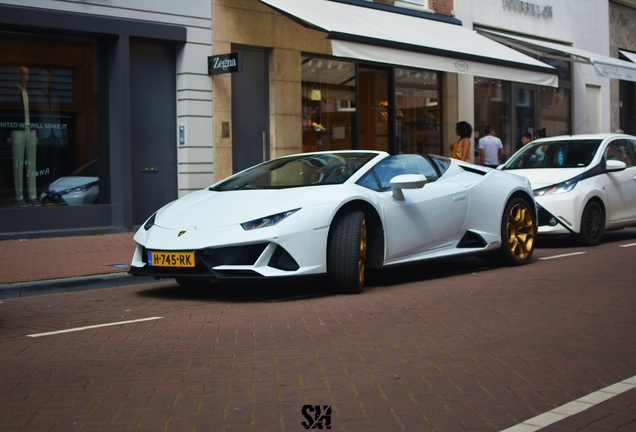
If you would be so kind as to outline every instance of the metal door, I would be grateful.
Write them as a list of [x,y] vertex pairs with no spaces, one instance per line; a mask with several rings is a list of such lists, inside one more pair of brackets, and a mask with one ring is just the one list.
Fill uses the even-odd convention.
[[177,198],[176,111],[176,74],[174,46],[145,41],[131,41],[130,48],[131,116],[131,168],[133,224],[138,225],[144,222],[152,213],[165,204]]
[[232,74],[232,146],[233,172],[237,172],[261,162],[269,158],[269,93],[268,54],[267,50],[258,48],[232,45],[232,52],[243,52],[243,72]]

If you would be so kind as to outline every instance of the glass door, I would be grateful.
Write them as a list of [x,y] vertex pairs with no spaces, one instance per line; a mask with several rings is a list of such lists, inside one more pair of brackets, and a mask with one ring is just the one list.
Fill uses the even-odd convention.
[[393,151],[389,147],[389,136],[393,127],[392,123],[390,120],[393,116],[394,107],[389,107],[389,71],[385,69],[381,69],[364,67],[359,67],[358,73],[359,81],[359,125],[360,149],[367,150]]
[[539,127],[536,112],[536,96],[537,92],[535,87],[515,85],[513,93],[514,97],[513,103],[515,115],[514,118],[515,121],[513,137],[513,145],[511,150],[511,154],[515,152],[523,146],[522,139],[523,134],[528,133],[533,137]]

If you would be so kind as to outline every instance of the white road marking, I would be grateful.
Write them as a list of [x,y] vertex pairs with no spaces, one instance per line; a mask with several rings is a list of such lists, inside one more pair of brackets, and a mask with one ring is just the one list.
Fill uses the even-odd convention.
[[619,247],[623,247],[623,248],[627,247],[631,247],[636,246],[636,243],[633,243],[629,244],[619,245]]
[[578,255],[584,254],[587,252],[575,252],[573,253],[565,254],[539,258],[539,260],[547,260],[560,258],[565,257],[573,256]]
[[550,411],[527,420],[521,423],[506,429],[500,432],[533,432],[548,426],[593,407],[614,397],[636,388],[636,375],[618,383],[611,385],[600,390],[556,408]]
[[102,324],[80,327],[61,330],[44,333],[26,335],[26,337],[39,337],[59,334],[80,331],[90,329],[112,326],[134,323],[147,321],[154,320],[162,319],[164,317],[150,317],[140,319],[123,321],[111,323]]

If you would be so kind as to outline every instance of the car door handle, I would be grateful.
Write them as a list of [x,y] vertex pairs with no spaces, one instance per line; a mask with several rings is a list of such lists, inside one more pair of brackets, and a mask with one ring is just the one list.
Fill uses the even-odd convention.
[[457,202],[463,200],[467,198],[467,194],[463,193],[464,194],[461,194],[453,196],[453,202]]

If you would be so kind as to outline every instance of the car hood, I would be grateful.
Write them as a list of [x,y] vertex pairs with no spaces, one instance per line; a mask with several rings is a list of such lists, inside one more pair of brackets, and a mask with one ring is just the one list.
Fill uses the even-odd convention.
[[49,191],[54,192],[58,192],[82,186],[99,181],[98,180],[98,177],[82,176],[70,176],[66,177],[62,177],[56,180],[49,185]]
[[329,198],[324,188],[332,188],[336,186],[317,186],[309,188],[294,188],[275,190],[255,190],[227,191],[221,192],[205,190],[192,193],[171,203],[159,210],[154,223],[158,226],[169,229],[181,229],[187,226],[191,226],[197,229],[206,229],[233,225],[282,212],[320,203],[335,202],[336,198]]
[[505,170],[507,172],[528,178],[532,186],[533,190],[560,183],[573,178],[579,175],[587,170],[587,166],[582,168],[566,168],[562,169],[556,168],[536,169],[525,169]]

